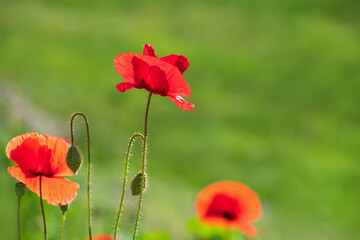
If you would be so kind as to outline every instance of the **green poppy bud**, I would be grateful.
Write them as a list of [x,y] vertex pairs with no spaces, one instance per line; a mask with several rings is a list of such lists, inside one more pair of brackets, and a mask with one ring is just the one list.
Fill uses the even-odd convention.
[[[142,172],[140,171],[134,176],[131,182],[131,191],[133,196],[140,195],[141,184]],[[147,175],[145,172],[143,181],[143,190],[144,192],[147,186]]]
[[68,150],[66,158],[66,161],[68,166],[72,171],[75,175],[81,167],[82,163],[82,156],[79,149],[76,146],[72,145]]
[[60,205],[60,208],[63,213],[63,214],[68,210],[69,206],[69,204],[65,205]]
[[15,184],[15,192],[18,198],[20,198],[25,195],[26,191],[26,185],[24,183],[20,182],[19,182]]

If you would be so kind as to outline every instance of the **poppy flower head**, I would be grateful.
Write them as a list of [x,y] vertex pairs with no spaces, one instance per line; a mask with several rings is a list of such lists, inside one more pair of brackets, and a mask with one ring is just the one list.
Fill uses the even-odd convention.
[[[103,234],[99,235],[98,235],[94,237],[91,238],[94,240],[113,240],[113,237],[109,235]],[[120,240],[118,237],[117,240]],[[89,238],[86,239],[89,240]]]
[[253,227],[252,223],[259,219],[261,212],[261,204],[256,193],[244,184],[230,181],[221,181],[209,185],[198,194],[196,202],[196,211],[200,221],[206,224],[222,228],[228,228],[240,230],[250,237],[254,237],[257,233],[255,228]]
[[27,133],[11,139],[6,147],[6,153],[9,159],[13,161],[18,166],[9,167],[8,172],[15,178],[26,185],[26,187],[40,196],[40,175],[42,182],[42,196],[49,204],[58,205],[65,205],[71,203],[76,196],[79,188],[79,184],[69,181],[61,176],[72,176],[73,172],[69,168],[66,163],[66,155],[70,145],[68,141],[61,138],[48,135],[39,135],[36,133]]
[[189,85],[185,81],[182,75],[189,65],[187,58],[181,55],[173,55],[175,54],[158,59],[151,45],[145,44],[143,54],[127,53],[119,54],[114,61],[114,65],[118,73],[127,81],[116,85],[118,91],[123,92],[132,88],[145,89],[148,91],[158,95],[169,97],[171,101],[175,102],[179,108],[190,111],[196,106],[184,100],[182,97],[191,97],[191,90]]

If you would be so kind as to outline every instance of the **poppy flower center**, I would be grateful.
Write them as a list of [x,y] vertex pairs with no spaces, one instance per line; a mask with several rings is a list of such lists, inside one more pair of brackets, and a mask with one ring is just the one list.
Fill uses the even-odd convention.
[[207,213],[206,211],[206,216],[211,217],[218,217],[223,218],[229,221],[233,221],[239,218],[240,213],[241,213],[239,205],[236,199],[234,199],[224,194],[218,194],[216,195],[215,195],[211,203],[208,208]]

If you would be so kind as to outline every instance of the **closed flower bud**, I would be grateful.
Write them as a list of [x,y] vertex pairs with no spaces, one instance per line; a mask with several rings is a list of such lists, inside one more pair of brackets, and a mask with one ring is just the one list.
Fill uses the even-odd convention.
[[[133,196],[140,195],[142,173],[140,170],[134,177],[131,182],[131,191]],[[143,192],[146,189],[147,185],[147,175],[145,172],[143,181]]]
[[63,214],[68,210],[69,206],[69,204],[65,205],[60,205],[60,208],[63,213]]
[[82,163],[82,156],[79,150],[76,146],[72,145],[68,150],[66,158],[66,161],[68,166],[72,171],[75,175],[81,167]]
[[20,198],[25,195],[26,191],[26,185],[24,183],[20,182],[19,182],[15,184],[15,192],[18,198]]

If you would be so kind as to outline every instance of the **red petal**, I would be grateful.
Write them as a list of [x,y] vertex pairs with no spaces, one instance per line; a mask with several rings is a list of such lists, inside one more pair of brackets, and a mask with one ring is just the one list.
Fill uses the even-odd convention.
[[114,65],[116,69],[120,76],[124,78],[126,80],[132,83],[135,83],[134,74],[134,69],[132,61],[133,57],[137,54],[131,53],[122,53],[124,54],[119,54],[114,60]]
[[41,173],[48,176],[72,176],[73,174],[66,164],[66,157],[67,151],[70,146],[67,140],[60,138],[47,135],[39,135],[36,133],[29,133],[15,137],[7,143],[6,152],[8,157],[22,168],[35,173]]
[[[212,225],[224,228],[230,228],[237,229],[242,231],[246,234],[251,237],[256,235],[256,230],[251,224],[251,222],[255,222],[260,217],[261,213],[261,204],[256,193],[244,184],[236,182],[228,181],[223,181],[214,183],[208,186],[199,193],[196,202],[196,211],[199,218],[202,222]],[[227,196],[237,201],[239,205],[240,211],[240,216],[234,220],[230,220],[225,217],[217,216],[213,217],[207,215],[208,210],[215,196],[220,194]]]
[[62,138],[52,136],[48,135],[41,135],[42,137],[46,139],[46,146],[50,149],[52,150],[52,156],[50,159],[50,166],[52,170],[53,174],[53,176],[72,176],[74,175],[70,168],[67,166],[66,159],[67,152],[70,146],[70,143],[66,140]]
[[182,74],[188,67],[190,63],[189,62],[186,57],[182,55],[177,55],[174,54],[160,58],[160,60],[165,61],[178,68],[181,73]]
[[[102,235],[98,235],[94,237],[91,238],[94,240],[113,240],[113,236],[108,235],[104,234]],[[86,239],[89,240],[89,238]],[[118,238],[117,238],[118,240],[120,239]]]
[[154,92],[154,93],[159,94],[163,96],[166,96],[168,93],[169,89],[169,85],[164,71],[160,70],[160,68],[156,66],[151,66],[150,69],[150,79],[151,79]]
[[249,237],[254,237],[257,235],[257,231],[255,227],[251,224],[252,223],[245,218],[246,217],[240,216],[240,219],[236,222],[230,226],[231,228],[239,230],[243,232]]
[[134,83],[136,88],[145,88],[150,91],[149,89],[153,89],[153,82],[156,82],[156,80],[150,81],[148,73],[149,75],[148,67],[155,66],[159,67],[165,74],[168,84],[169,88],[168,95],[177,95],[181,96],[190,97],[191,93],[190,87],[185,81],[180,72],[177,68],[170,64],[150,56],[142,55],[131,53],[125,53],[117,56],[114,62],[115,67],[118,72],[123,78],[129,82]]
[[123,82],[116,85],[117,90],[119,90],[121,92],[125,92],[125,91],[130,89],[134,87],[134,83],[128,82]]
[[139,58],[144,61],[150,66],[156,66],[160,68],[160,70],[164,71],[166,78],[168,82],[169,88],[168,94],[173,95],[178,95],[188,97],[190,97],[191,93],[190,87],[185,81],[181,74],[178,70],[177,68],[166,62],[152,57],[142,55],[138,55],[135,57]]
[[144,46],[143,55],[153,56],[152,57],[158,58],[155,54],[154,52],[154,48],[150,45],[149,44],[145,44]]
[[134,70],[134,76],[135,84],[138,86],[142,88],[145,88],[150,91],[153,87],[151,80],[149,78],[150,68],[148,64],[144,61],[140,59],[136,56],[135,55],[132,59],[132,62]]
[[188,102],[185,100],[180,96],[168,96],[172,102],[176,103],[176,104],[180,109],[188,111],[192,111],[194,109],[195,105],[194,105],[189,102]]
[[[63,205],[70,204],[75,198],[79,189],[80,185],[76,183],[61,177],[50,177],[42,176],[42,196],[45,201],[46,199],[48,203],[56,206],[59,205]],[[28,189],[40,196],[40,187],[39,183],[40,177],[39,175],[35,175],[25,171],[23,171],[20,167],[17,166],[13,167],[8,167],[8,173],[9,173],[18,180],[26,185]]]

